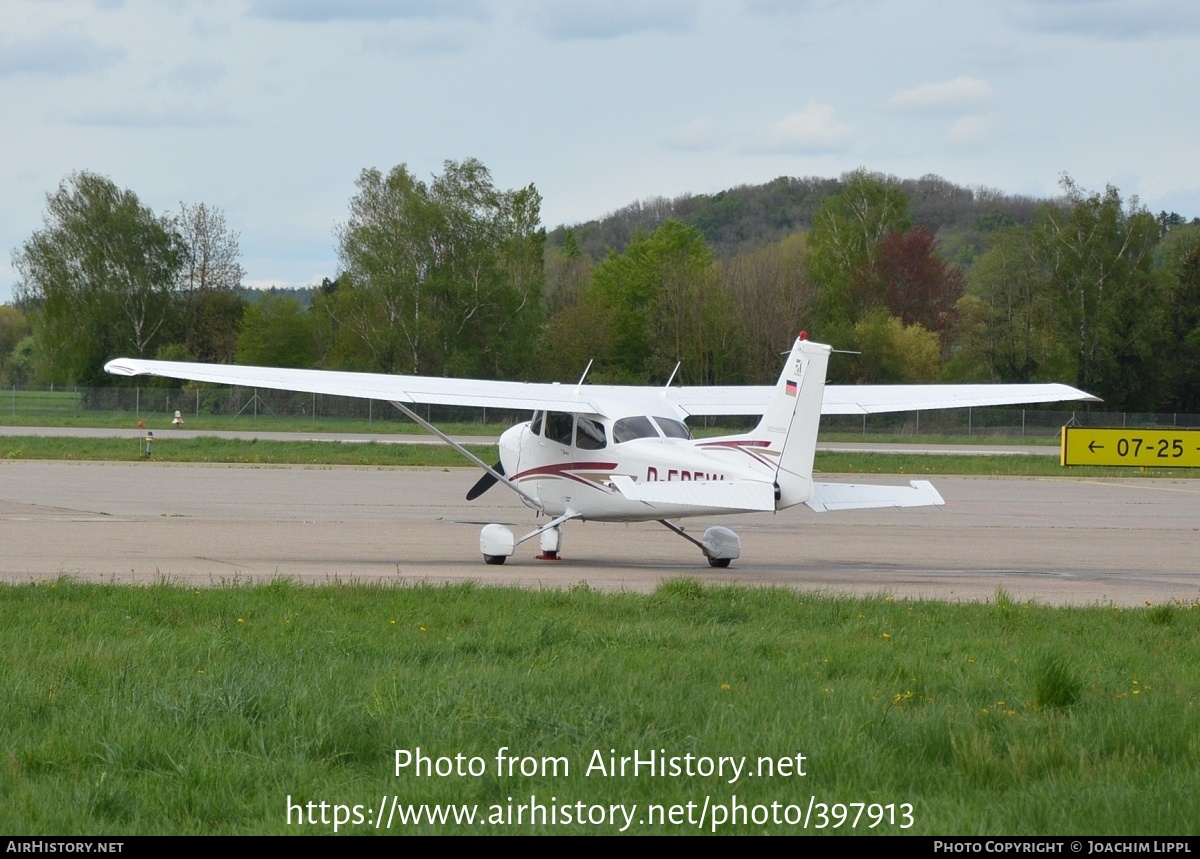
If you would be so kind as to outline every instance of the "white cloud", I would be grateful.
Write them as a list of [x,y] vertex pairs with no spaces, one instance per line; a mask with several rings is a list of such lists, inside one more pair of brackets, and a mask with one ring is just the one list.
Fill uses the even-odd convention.
[[251,5],[252,12],[261,18],[302,22],[322,22],[340,20],[373,20],[463,18],[484,21],[491,18],[490,5],[482,0],[254,0]]
[[554,39],[612,39],[643,32],[685,33],[695,30],[698,14],[698,4],[681,0],[605,0],[605,2],[573,3],[560,0],[531,0],[525,14],[542,33]]
[[231,108],[223,100],[197,99],[182,99],[165,95],[144,97],[134,101],[110,102],[79,111],[66,118],[76,125],[132,129],[156,129],[167,128],[199,130],[237,125],[239,121]]
[[477,28],[466,27],[446,22],[425,21],[421,22],[395,22],[377,27],[363,37],[363,43],[365,47],[388,54],[395,54],[407,57],[445,55],[463,52],[478,44]]
[[1097,37],[1114,40],[1127,41],[1150,38],[1186,36],[1200,31],[1200,10],[1195,3],[1177,0],[1141,0],[1137,3],[1126,0],[1037,0],[1039,2],[1017,5],[1018,19],[1031,29],[1045,33],[1086,38]]
[[848,148],[853,139],[853,128],[838,121],[833,106],[810,102],[803,110],[784,117],[761,136],[754,151],[767,152],[829,152],[842,151]]
[[962,148],[977,147],[984,144],[990,140],[991,132],[995,125],[997,118],[995,114],[972,114],[959,118],[952,126],[947,137],[947,142],[952,146]]
[[721,142],[715,119],[712,115],[705,115],[694,119],[678,127],[665,138],[664,143],[668,148],[690,151],[702,151],[714,148]]
[[41,75],[53,77],[90,74],[113,64],[124,56],[124,52],[98,44],[89,36],[68,31],[21,41],[6,41],[0,44],[0,77],[21,74]]
[[986,81],[966,76],[962,76],[946,82],[926,84],[896,92],[888,102],[889,106],[902,110],[925,111],[951,110],[976,107],[990,102],[994,96],[991,85]]

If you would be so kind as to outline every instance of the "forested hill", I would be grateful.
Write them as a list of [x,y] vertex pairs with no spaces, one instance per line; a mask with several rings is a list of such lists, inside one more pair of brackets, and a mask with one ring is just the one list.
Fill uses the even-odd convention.
[[102,175],[75,172],[48,199],[45,223],[14,254],[18,303],[0,314],[0,378],[10,384],[103,384],[103,364],[115,355],[424,375],[559,381],[577,378],[590,363],[592,382],[661,384],[673,375],[680,384],[755,384],[777,377],[779,357],[799,328],[856,355],[829,370],[836,383],[1067,381],[1104,398],[1110,409],[1200,413],[1200,225],[1174,213],[1155,215],[1113,186],[1092,192],[1062,176],[1062,197],[1041,200],[956,185],[933,175],[907,181],[861,170],[834,179],[788,178],[713,194],[636,202],[598,221],[556,229],[546,240],[537,188],[497,189],[483,164],[471,158],[424,182],[403,166],[361,173],[349,220],[338,226],[338,277],[308,288],[246,292],[236,239],[219,210],[200,203],[158,215]]
[[[610,249],[620,253],[637,233],[651,233],[669,218],[698,229],[718,258],[727,258],[811,227],[813,217],[830,197],[844,192],[847,175],[839,178],[781,177],[762,185],[744,185],[709,195],[684,195],[671,199],[660,197],[634,202],[602,218],[569,227],[559,226],[548,235],[550,244],[562,246],[570,230],[581,253],[599,261]],[[875,174],[884,184],[900,189],[909,200],[909,214],[914,222],[929,227],[939,236],[943,254],[959,264],[969,264],[983,244],[978,238],[999,226],[1031,224],[1042,200],[982,187],[963,187],[931,174],[913,180]]]

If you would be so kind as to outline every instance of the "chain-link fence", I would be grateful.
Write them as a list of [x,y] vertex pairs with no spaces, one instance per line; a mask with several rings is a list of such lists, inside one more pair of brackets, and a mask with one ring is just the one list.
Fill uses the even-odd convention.
[[[357,398],[246,388],[198,386],[186,388],[141,387],[83,388],[58,389],[15,387],[5,390],[0,408],[9,423],[19,423],[22,416],[34,419],[105,417],[109,419],[170,420],[177,410],[185,421],[203,416],[221,416],[228,420],[285,418],[350,420],[366,423],[403,423],[409,420],[388,403]],[[1074,409],[1032,407],[1024,408],[988,407],[854,416],[827,416],[822,419],[822,431],[868,435],[907,435],[1055,437],[1063,425],[1134,427],[1200,427],[1200,414],[1106,412],[1086,407]],[[528,418],[528,412],[455,407],[419,406],[417,412],[433,422],[511,424]],[[710,418],[691,421],[697,426],[743,426],[749,422]]]
[[[204,386],[184,388],[143,387],[83,388],[47,388],[11,387],[0,396],[0,411],[8,423],[18,423],[22,416],[39,420],[97,417],[109,419],[171,420],[177,411],[185,421],[206,416],[219,416],[226,419],[336,419],[345,421],[411,423],[400,411],[388,403],[351,397],[248,388]],[[529,412],[458,407],[418,406],[414,409],[427,420],[457,423],[513,423],[528,419]]]

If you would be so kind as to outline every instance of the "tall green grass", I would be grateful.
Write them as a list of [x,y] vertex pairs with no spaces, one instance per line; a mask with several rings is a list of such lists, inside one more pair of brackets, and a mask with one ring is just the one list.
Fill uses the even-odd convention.
[[[584,586],[539,592],[473,586],[331,584],[303,588],[283,579],[264,585],[126,587],[59,580],[0,587],[0,683],[5,717],[0,722],[0,831],[12,833],[331,833],[332,826],[287,824],[287,801],[377,806],[384,795],[407,802],[504,805],[537,795],[542,802],[673,804],[738,801],[752,804],[912,803],[915,834],[1192,833],[1200,814],[1197,790],[1200,609],[1193,605],[1061,609],[1014,602],[1001,592],[989,603],[956,605],[878,598],[848,599],[783,590],[706,586],[691,578],[667,581],[652,595],[597,593]],[[672,755],[804,757],[806,776],[625,778],[583,774],[593,753],[627,755],[661,749]],[[489,764],[481,777],[395,775],[395,750],[420,748],[426,756],[479,756]],[[570,774],[497,776],[493,760],[501,746],[518,756],[567,758]],[[615,832],[614,826],[425,825],[403,831],[492,833]],[[796,826],[725,826],[721,832],[795,832]],[[697,827],[635,825],[629,832],[697,832]]]
[[[278,441],[223,439],[215,437],[176,438],[164,433],[156,437],[150,457],[146,456],[143,435],[131,432],[129,439],[20,436],[0,436],[0,459],[85,460],[188,462],[213,462],[259,464],[335,465],[452,467],[470,465],[461,455],[445,445],[413,445],[378,442],[348,443],[317,441]],[[832,451],[817,451],[815,470],[827,473],[866,473],[912,475],[968,475],[991,476],[1153,477],[1200,478],[1200,469],[1157,469],[1094,467],[1090,466],[1063,468],[1051,457],[1031,455],[960,456],[956,455],[849,453]],[[468,445],[469,449],[486,461],[494,462],[498,454],[495,445]]]

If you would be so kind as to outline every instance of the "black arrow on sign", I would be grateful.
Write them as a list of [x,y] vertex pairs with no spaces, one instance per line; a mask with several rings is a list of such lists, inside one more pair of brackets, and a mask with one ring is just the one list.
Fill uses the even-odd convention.
[[1094,453],[1098,449],[1102,449],[1105,447],[1102,445],[1098,445],[1094,440],[1089,443],[1088,447],[1090,452]]

